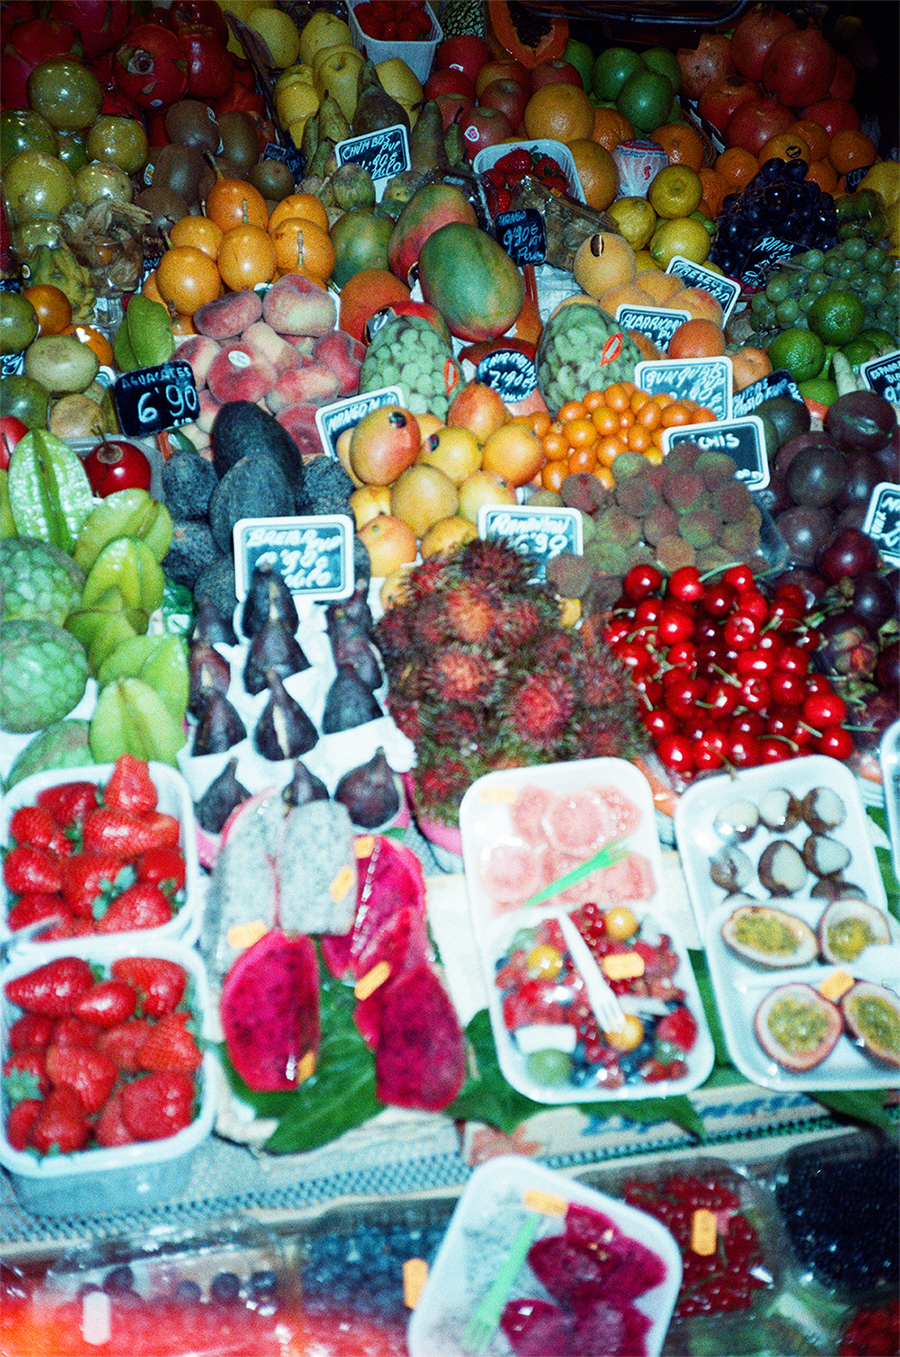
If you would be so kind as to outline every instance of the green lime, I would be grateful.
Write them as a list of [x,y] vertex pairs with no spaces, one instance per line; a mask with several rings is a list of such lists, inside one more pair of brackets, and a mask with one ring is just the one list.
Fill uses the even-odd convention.
[[666,122],[674,99],[672,87],[667,77],[645,68],[634,72],[625,82],[617,97],[617,107],[631,122],[637,133],[647,133]]
[[879,348],[891,349],[894,344],[894,338],[887,330],[880,328],[867,328],[861,332],[857,338],[863,340],[873,343]]
[[557,1085],[567,1083],[571,1074],[572,1064],[570,1056],[564,1052],[553,1048],[531,1052],[526,1059],[527,1073],[534,1082],[543,1085]]
[[592,86],[593,69],[595,60],[593,51],[587,43],[570,37],[561,59],[575,66],[581,76],[584,89],[588,92]]
[[860,335],[849,343],[841,347],[840,351],[854,369],[858,369],[863,363],[876,356],[879,350],[878,345]]
[[862,331],[865,323],[865,307],[856,294],[846,289],[832,288],[816,297],[809,309],[808,316],[809,327],[824,343],[842,345],[851,341]]
[[611,47],[600,53],[594,61],[591,84],[594,94],[602,100],[615,100],[628,78],[637,71],[648,71],[642,55],[623,47]]
[[642,54],[645,64],[652,70],[663,75],[670,81],[675,95],[680,92],[682,80],[681,70],[676,55],[671,49],[657,46],[649,49]]
[[797,327],[792,327],[779,334],[768,347],[768,356],[774,369],[786,369],[798,383],[812,379],[820,374],[826,355],[825,346],[821,338],[810,330]]
[[829,406],[837,399],[838,393],[836,383],[829,378],[821,376],[799,383],[799,389],[804,399],[818,402],[825,406]]
[[19,293],[5,291],[0,294],[0,353],[5,354],[19,353],[25,350],[37,336],[40,327],[37,315],[30,301]]

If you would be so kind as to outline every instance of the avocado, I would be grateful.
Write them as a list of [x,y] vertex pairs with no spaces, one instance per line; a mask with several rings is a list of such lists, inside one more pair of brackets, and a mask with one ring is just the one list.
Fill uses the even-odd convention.
[[288,512],[303,514],[310,512],[304,485],[304,469],[300,451],[288,432],[280,425],[273,415],[250,401],[237,401],[224,404],[217,413],[211,431],[213,466],[220,479],[241,459],[265,456],[279,467],[292,492],[293,506]]
[[236,523],[243,518],[267,518],[290,517],[295,511],[295,501],[291,484],[276,460],[260,455],[251,455],[241,458],[226,472],[213,491],[209,506],[209,520],[213,538],[220,551],[227,552],[232,549],[232,532]]

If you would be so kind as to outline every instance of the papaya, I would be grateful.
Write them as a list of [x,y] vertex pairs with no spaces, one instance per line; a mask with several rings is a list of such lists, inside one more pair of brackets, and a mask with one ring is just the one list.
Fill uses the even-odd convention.
[[569,40],[569,25],[566,17],[542,14],[514,0],[493,0],[485,7],[488,44],[496,57],[511,56],[531,71],[540,63],[562,57]]
[[519,315],[524,296],[524,277],[505,250],[493,239],[475,225],[454,221],[440,227],[426,239],[419,254],[419,279],[425,301],[435,306],[443,315],[451,332],[455,337],[469,341],[479,341],[493,338],[505,332]]
[[434,183],[421,186],[405,206],[392,231],[388,249],[390,270],[406,284],[411,270],[418,260],[424,243],[433,232],[450,222],[464,222],[475,228],[477,220],[474,208],[462,191],[450,184]]

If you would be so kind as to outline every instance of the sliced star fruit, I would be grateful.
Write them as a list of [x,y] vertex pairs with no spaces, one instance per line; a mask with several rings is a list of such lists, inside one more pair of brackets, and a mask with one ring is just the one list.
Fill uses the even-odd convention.
[[67,444],[53,434],[40,429],[29,432],[13,449],[8,466],[8,490],[10,510],[18,533],[47,541],[72,554],[82,528],[92,511],[93,493],[80,458]]
[[101,689],[111,682],[124,678],[138,678],[145,682],[161,697],[179,722],[185,718],[189,697],[189,672],[186,646],[178,636],[165,634],[138,635],[125,640],[100,665],[96,677]]
[[97,762],[114,762],[124,752],[146,761],[157,761],[177,767],[177,754],[186,742],[183,726],[159,695],[143,679],[125,678],[110,683],[100,691],[90,730],[90,746],[92,755]]
[[95,633],[88,649],[88,660],[91,672],[95,677],[104,663],[125,641],[137,638],[138,634],[130,622],[128,612],[123,610],[111,616]]
[[127,607],[138,608],[150,614],[161,605],[165,582],[163,571],[150,548],[141,540],[126,537],[116,539],[105,546],[89,571],[82,596],[82,605],[94,603],[109,587],[117,587],[122,591]]
[[145,633],[149,624],[149,615],[144,609],[128,607],[123,591],[114,585],[107,589],[93,602],[87,605],[83,602],[67,616],[65,627],[88,648],[95,636],[112,617],[124,612],[135,634],[141,635]]
[[173,524],[168,509],[144,490],[135,488],[114,492],[92,509],[79,534],[73,554],[77,562],[88,573],[104,548],[114,540],[129,537],[143,541],[158,562],[162,561],[169,549],[173,534]]

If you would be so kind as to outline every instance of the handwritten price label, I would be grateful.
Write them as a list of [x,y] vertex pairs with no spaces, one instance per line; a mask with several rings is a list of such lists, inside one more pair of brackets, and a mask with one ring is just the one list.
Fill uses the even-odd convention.
[[647,337],[664,353],[677,329],[691,318],[689,312],[676,309],[645,307],[623,304],[616,309],[615,320],[625,330],[636,330]]
[[122,432],[127,436],[143,436],[179,427],[196,419],[200,408],[196,385],[192,370],[186,361],[176,359],[169,363],[122,374],[115,383],[113,396]]
[[517,265],[543,263],[546,256],[547,239],[545,222],[541,213],[532,207],[498,214],[495,220],[497,241]]
[[683,257],[676,255],[670,261],[665,271],[681,278],[685,288],[700,288],[710,293],[721,304],[724,315],[724,322],[728,319],[741,293],[740,283]]
[[731,415],[733,374],[731,361],[726,356],[685,360],[644,361],[636,365],[634,381],[637,387],[652,394],[671,393],[676,399],[683,398],[695,400],[713,412],[719,420],[729,419]]
[[321,407],[316,411],[315,422],[323,447],[333,458],[337,456],[337,441],[341,433],[354,427],[366,414],[385,405],[403,405],[404,400],[400,386],[391,386],[375,390]]
[[480,384],[494,388],[508,405],[525,399],[533,393],[537,385],[536,367],[534,361],[521,351],[513,349],[501,349],[484,357],[477,366],[475,380]]
[[506,538],[522,554],[533,558],[537,565],[536,578],[544,578],[547,561],[566,551],[581,555],[583,544],[583,523],[580,513],[573,509],[523,505],[519,506],[485,506],[479,511],[478,530],[481,538],[496,537]]
[[354,588],[353,545],[354,524],[348,515],[324,515],[320,516],[259,519],[242,519],[234,526],[233,534],[237,598],[242,601],[246,596],[254,567],[268,563],[281,574],[292,594],[321,599],[339,599],[349,597]]
[[889,482],[882,482],[874,487],[863,525],[863,531],[873,538],[877,544],[882,555],[893,565],[900,566],[900,486]]
[[900,402],[900,351],[894,351],[865,362],[860,368],[861,375],[870,389],[892,403]]
[[668,430],[663,434],[662,447],[664,455],[680,443],[693,441],[703,449],[724,453],[731,457],[737,465],[736,478],[742,480],[749,490],[758,491],[769,485],[770,473],[765,447],[765,435],[761,419],[755,415],[744,418],[712,423],[688,425]]
[[377,132],[341,141],[334,147],[338,165],[353,162],[366,168],[374,181],[393,177],[410,168],[409,146],[406,128],[400,123]]

